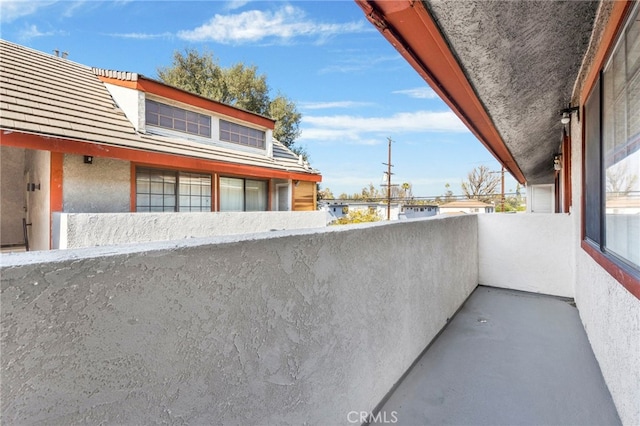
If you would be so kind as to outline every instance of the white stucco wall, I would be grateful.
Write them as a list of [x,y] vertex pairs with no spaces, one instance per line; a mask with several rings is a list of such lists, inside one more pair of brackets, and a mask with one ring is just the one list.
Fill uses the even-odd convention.
[[130,212],[131,176],[130,163],[126,161],[97,157],[93,157],[93,164],[84,164],[84,156],[67,154],[64,157],[63,196],[63,208],[66,213],[93,213]]
[[613,399],[623,424],[628,425],[640,425],[640,301],[627,290],[601,267],[585,252],[581,250],[577,258],[576,304],[593,350]]
[[117,105],[123,112],[127,118],[132,124],[136,131],[144,131],[144,128],[140,130],[140,124],[144,124],[144,93],[137,90],[105,83],[105,86],[111,95]]
[[280,230],[314,228],[320,228],[326,225],[326,212],[319,211],[301,212],[284,211],[280,212],[195,212],[173,213],[138,213],[54,214],[54,242],[60,242],[53,249],[78,248],[119,244],[174,240],[215,236],[243,234]]
[[0,192],[1,196],[0,209],[0,244],[5,245],[20,244],[24,243],[22,220],[25,216],[26,198],[25,200],[26,184],[24,180],[25,160],[25,149],[2,146],[0,148]]
[[2,423],[213,424],[346,424],[349,411],[371,411],[476,287],[478,276],[476,216],[437,219],[347,226],[305,231],[283,231],[239,237],[226,237],[119,247],[12,254],[2,258],[2,408]]
[[[589,340],[623,424],[628,425],[640,425],[640,300],[631,294],[616,280],[589,256],[581,247],[582,171],[581,167],[572,167],[573,212],[572,217],[573,244],[575,255],[576,278],[575,283],[575,300]],[[579,165],[582,161],[582,144],[581,123],[575,120],[571,122],[572,142],[572,164]]]
[[569,215],[561,214],[478,214],[479,244],[479,261],[480,265],[479,284],[567,297],[574,297],[574,277],[572,219]]
[[29,238],[30,250],[49,250],[50,246],[50,225],[51,221],[50,208],[51,157],[50,152],[46,151],[26,150],[25,163],[25,177],[28,182],[41,185],[39,190],[27,192],[27,222],[32,224],[29,229]]

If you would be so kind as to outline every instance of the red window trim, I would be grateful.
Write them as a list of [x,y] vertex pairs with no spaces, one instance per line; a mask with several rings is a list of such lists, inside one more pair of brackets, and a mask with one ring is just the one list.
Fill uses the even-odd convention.
[[[600,74],[600,70],[604,67],[605,62],[610,56],[620,33],[634,4],[633,0],[624,2],[614,2],[608,24],[604,31],[601,42],[586,80],[581,90],[580,99],[583,111],[580,115],[584,117],[584,108],[587,98]],[[585,140],[583,136],[582,141],[582,186],[581,231],[581,248],[626,289],[637,298],[640,299],[640,279],[634,274],[628,271],[609,255],[586,240],[585,199]],[[584,119],[582,123],[582,135],[586,134]]]

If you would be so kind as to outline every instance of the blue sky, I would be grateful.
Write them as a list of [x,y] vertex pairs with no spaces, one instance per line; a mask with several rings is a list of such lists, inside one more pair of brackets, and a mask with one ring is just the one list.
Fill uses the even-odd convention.
[[[273,96],[279,91],[296,102],[303,117],[301,124],[302,135],[297,144],[306,147],[312,166],[323,172],[322,188],[330,188],[335,195],[358,192],[370,183],[380,186],[387,159],[387,137],[392,138],[393,183],[410,182],[415,196],[443,195],[447,182],[455,194],[462,193],[460,184],[474,167],[484,165],[499,171],[500,165],[397,52],[366,19],[354,1],[68,1],[9,1],[1,0],[1,35],[3,39],[49,53],[56,49],[68,52],[70,60],[90,66],[136,72],[155,79],[157,68],[171,65],[173,51],[188,48],[211,51],[223,67],[239,63],[257,66],[259,73],[266,74]],[[515,190],[515,180],[507,176],[506,191]]]

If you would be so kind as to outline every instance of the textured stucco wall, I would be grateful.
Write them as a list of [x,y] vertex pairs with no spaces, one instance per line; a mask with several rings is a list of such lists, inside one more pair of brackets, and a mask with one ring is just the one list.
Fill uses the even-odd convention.
[[572,234],[571,230],[572,219],[569,215],[561,214],[478,214],[479,244],[479,284],[567,297],[574,297],[574,275]]
[[111,212],[130,212],[131,174],[130,163],[126,161],[95,157],[92,164],[84,164],[84,156],[66,154],[64,158],[63,197],[63,208],[65,212],[72,213]]
[[119,244],[174,240],[225,235],[242,234],[290,229],[319,228],[326,226],[326,212],[321,211],[309,212],[286,212],[195,212],[173,213],[106,213],[84,214],[54,214],[54,238],[54,242],[59,241],[59,245],[53,247],[61,249],[100,246]]
[[39,190],[27,192],[27,222],[32,224],[29,230],[29,236],[30,250],[49,250],[50,246],[50,224],[51,220],[50,209],[51,154],[47,151],[26,150],[25,161],[25,174],[28,182],[41,185]]
[[348,411],[371,411],[477,285],[477,224],[475,216],[384,223],[301,231],[279,231],[274,233],[120,247],[14,254],[2,257],[2,423],[205,424],[346,424]]
[[1,196],[0,209],[0,244],[4,245],[13,244],[22,244],[24,241],[23,235],[22,220],[25,216],[25,190],[26,182],[24,181],[25,149],[2,146],[0,148],[0,192]]
[[640,301],[630,293],[582,250],[578,253],[577,260],[576,303],[591,345],[623,424],[628,425],[640,425]]

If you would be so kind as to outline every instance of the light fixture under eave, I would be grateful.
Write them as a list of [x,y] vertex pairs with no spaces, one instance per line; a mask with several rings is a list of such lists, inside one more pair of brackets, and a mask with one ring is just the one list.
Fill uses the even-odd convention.
[[571,114],[575,112],[577,115],[578,122],[580,119],[579,110],[578,106],[573,107],[569,106],[569,107],[562,110],[561,111],[562,115],[561,119],[561,123],[564,125],[570,123],[571,119]]
[[555,171],[558,171],[562,169],[562,166],[560,158],[561,158],[561,154],[554,154],[554,160],[553,162]]

